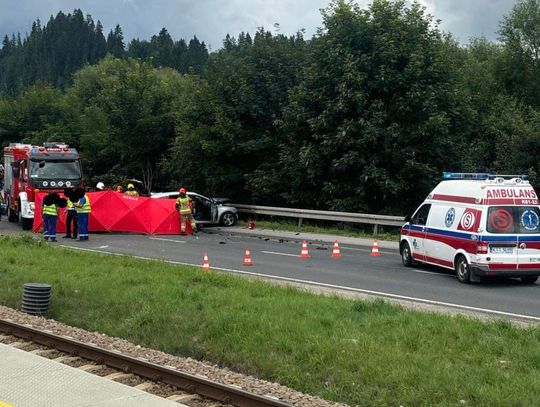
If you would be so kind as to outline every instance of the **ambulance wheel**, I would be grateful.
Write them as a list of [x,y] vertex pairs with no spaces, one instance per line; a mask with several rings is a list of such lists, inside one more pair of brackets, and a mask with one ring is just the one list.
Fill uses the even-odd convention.
[[462,283],[469,283],[471,274],[470,267],[465,256],[461,255],[460,255],[456,258],[455,263],[455,269],[458,280]]
[[412,257],[412,253],[409,245],[407,242],[403,242],[401,246],[401,256],[403,265],[407,267],[411,267],[415,265],[415,263]]
[[523,276],[525,277],[521,277],[521,282],[525,284],[533,284],[537,281],[538,277],[539,276]]

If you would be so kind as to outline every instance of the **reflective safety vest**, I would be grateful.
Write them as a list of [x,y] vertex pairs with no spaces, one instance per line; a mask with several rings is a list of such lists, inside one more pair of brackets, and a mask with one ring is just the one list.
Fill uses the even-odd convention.
[[88,214],[91,212],[91,208],[90,201],[88,195],[86,195],[80,200],[79,201],[79,206],[84,198],[85,202],[82,205],[82,207],[77,207],[77,212],[83,214]]
[[56,216],[58,216],[57,211],[57,206],[54,204],[50,204],[52,205],[43,205],[43,215]]
[[69,199],[65,198],[67,199],[67,209],[70,210],[74,210],[76,209],[73,202]]
[[124,193],[131,196],[139,196],[138,192],[134,190],[128,190]]
[[192,213],[190,205],[191,200],[190,198],[186,196],[185,198],[178,197],[177,202],[179,206],[179,211],[181,215],[188,215]]

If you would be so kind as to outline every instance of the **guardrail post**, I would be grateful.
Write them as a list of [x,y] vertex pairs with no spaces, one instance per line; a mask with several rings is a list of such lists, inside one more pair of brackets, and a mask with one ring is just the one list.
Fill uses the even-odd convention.
[[303,218],[300,217],[298,220],[298,227],[301,227],[302,226]]
[[375,224],[373,230],[373,234],[374,238],[377,238],[378,236],[378,226],[379,225]]

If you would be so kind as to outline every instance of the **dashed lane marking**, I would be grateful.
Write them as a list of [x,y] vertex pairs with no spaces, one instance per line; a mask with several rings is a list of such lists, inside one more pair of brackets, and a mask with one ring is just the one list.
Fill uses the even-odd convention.
[[[242,270],[216,267],[212,266],[212,270],[216,270],[277,280],[335,289],[389,298],[440,306],[468,311],[477,312],[507,317],[536,322],[540,322],[540,317],[528,315],[464,305],[401,295],[377,291],[337,285],[318,282],[314,281],[291,278],[259,273],[250,272]],[[200,264],[187,263],[163,259],[159,259],[134,255],[110,252],[92,249],[75,247],[66,245],[59,245],[62,247],[75,250],[85,251],[124,257],[131,257],[143,260],[152,261],[162,261],[169,264],[191,266],[202,268]]]
[[151,237],[148,239],[153,240],[164,241],[168,242],[181,243],[188,243],[185,241],[177,240],[173,239],[159,238]]
[[432,272],[428,271],[420,270],[413,269],[412,272],[424,274],[428,274],[432,275],[448,277],[457,278],[455,275],[440,273],[436,272]]
[[269,254],[274,255],[286,256],[293,257],[299,257],[299,255],[297,254],[284,253],[268,251],[261,251],[261,253]]

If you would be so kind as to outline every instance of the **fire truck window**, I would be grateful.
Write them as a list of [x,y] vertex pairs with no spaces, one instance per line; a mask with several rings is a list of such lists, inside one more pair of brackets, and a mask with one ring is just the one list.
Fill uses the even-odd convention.
[[429,213],[431,208],[431,204],[425,204],[419,209],[417,211],[413,216],[411,220],[411,224],[418,225],[425,225],[427,221]]

